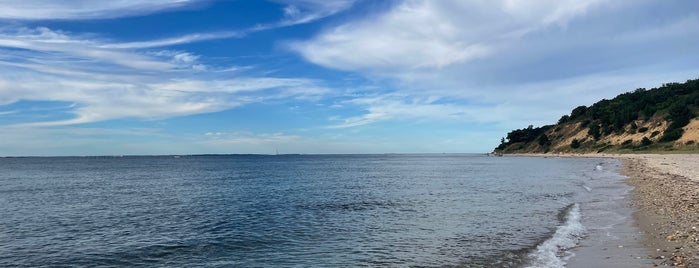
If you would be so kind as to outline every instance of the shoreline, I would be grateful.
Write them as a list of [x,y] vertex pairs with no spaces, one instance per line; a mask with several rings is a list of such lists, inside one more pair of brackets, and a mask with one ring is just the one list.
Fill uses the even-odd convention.
[[671,265],[685,267],[699,267],[699,155],[695,154],[688,155],[625,155],[618,158],[623,162],[622,174],[628,177],[625,181],[633,186],[632,197],[633,207],[638,210],[634,215],[634,219],[637,225],[644,233],[644,245],[656,252],[651,257],[657,260],[659,265]]
[[[633,187],[629,195],[632,212],[633,225],[640,233],[640,245],[646,249],[649,255],[644,257],[655,266],[699,267],[699,154],[511,154],[510,156],[590,158],[611,158],[618,159],[621,163],[620,174],[626,176],[625,183]],[[575,262],[584,263],[588,261],[579,259]]]

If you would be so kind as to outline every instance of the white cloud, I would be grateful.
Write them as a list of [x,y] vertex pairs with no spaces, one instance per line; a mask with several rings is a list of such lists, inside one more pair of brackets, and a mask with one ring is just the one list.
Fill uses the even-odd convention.
[[205,135],[211,137],[211,140],[205,141],[202,143],[212,143],[218,146],[223,145],[235,145],[240,144],[248,146],[257,146],[264,145],[269,147],[299,140],[301,137],[293,135],[287,135],[283,133],[257,133],[241,131],[234,132],[227,133],[217,132],[210,132]]
[[[115,18],[141,15],[206,4],[211,0],[136,0],[114,1],[92,1],[88,0],[58,1],[45,0],[29,1],[5,0],[0,7],[0,19],[43,20],[63,19],[68,20],[82,20]],[[255,32],[309,23],[341,12],[351,7],[356,0],[319,1],[315,0],[275,0],[285,5],[283,18],[276,22],[270,23],[262,23],[245,29],[202,33],[195,33],[161,39],[118,43],[101,44],[98,48],[111,49],[134,49],[163,47],[217,39],[240,38]],[[57,35],[50,38],[56,40]],[[57,32],[49,32],[53,35]],[[43,40],[48,36],[42,36]]]
[[4,0],[0,6],[0,18],[7,19],[36,20],[61,19],[96,19],[115,18],[147,14],[159,11],[175,9],[199,3],[207,2],[200,0],[131,0],[109,1],[77,0],[64,1],[46,0],[34,0],[30,1],[16,0]]
[[361,107],[367,112],[364,114],[346,118],[342,118],[334,116],[330,119],[334,121],[342,121],[341,123],[330,126],[330,128],[345,128],[361,126],[384,121],[409,121],[422,120],[460,122],[464,123],[469,122],[494,123],[503,120],[502,112],[498,112],[498,108],[480,105],[475,103],[470,104],[458,103],[446,103],[438,97],[420,97],[392,94],[385,94],[387,95],[359,97],[343,102],[341,106]]
[[454,64],[485,58],[497,52],[504,44],[531,32],[553,24],[562,24],[594,7],[599,0],[575,1],[554,1],[550,0],[534,1],[419,1],[411,0],[402,2],[386,13],[378,16],[344,24],[327,31],[309,41],[292,44],[292,48],[300,53],[309,61],[325,66],[346,70],[363,70],[385,72],[392,70],[406,70],[425,68],[440,68]]
[[[695,63],[699,58],[695,48],[699,46],[699,19],[694,12],[699,6],[696,2],[667,3],[663,1],[540,0],[531,1],[501,0],[494,1],[458,0],[431,1],[427,0],[401,0],[385,12],[352,19],[334,27],[328,28],[309,40],[291,42],[290,47],[308,61],[326,67],[358,73],[394,88],[394,96],[372,104],[364,104],[367,114],[346,119],[335,127],[358,126],[386,120],[403,120],[407,118],[448,118],[454,112],[475,116],[465,117],[467,121],[494,121],[506,126],[539,122],[552,123],[575,106],[586,104],[640,87],[656,86],[663,82],[682,81],[698,77]],[[438,96],[443,102],[418,101],[429,96]]]
[[220,111],[251,103],[286,97],[308,98],[326,94],[327,90],[315,81],[307,79],[245,76],[232,76],[228,73],[215,73],[200,77],[197,73],[208,68],[200,62],[200,56],[184,51],[172,51],[168,50],[143,52],[118,48],[110,48],[104,41],[77,36],[44,28],[0,33],[0,49],[6,52],[4,57],[0,57],[0,103],[7,104],[21,100],[70,102],[78,104],[68,109],[76,116],[69,119],[40,122],[34,120],[26,125],[43,126],[70,125],[122,118],[154,119]]
[[320,0],[276,0],[274,1],[286,4],[286,6],[283,10],[285,15],[284,19],[277,23],[268,25],[261,25],[257,28],[264,29],[270,27],[283,27],[307,23],[331,16],[348,9],[357,1],[355,0],[336,0],[332,1]]
[[226,32],[221,32],[201,33],[189,34],[175,37],[153,40],[131,42],[107,44],[104,44],[99,47],[103,48],[132,49],[161,47],[184,44],[217,39],[234,38],[244,37],[246,33],[245,31],[228,31]]
[[175,67],[172,64],[160,61],[147,56],[123,51],[100,48],[96,41],[71,37],[60,31],[53,31],[45,27],[41,27],[34,29],[23,28],[16,32],[6,32],[0,33],[0,47],[29,50],[30,51],[40,51],[44,53],[56,53],[63,57],[69,57],[87,59],[132,68],[148,70],[165,70]]
[[179,36],[153,40],[125,42],[117,43],[101,44],[98,48],[115,49],[134,49],[153,48],[171,46],[211,40],[233,38],[241,38],[256,32],[280,28],[309,23],[334,15],[351,7],[357,0],[316,1],[318,0],[279,0],[275,2],[280,2],[287,5],[283,9],[284,17],[277,22],[269,23],[262,23],[248,28],[237,30],[200,33],[187,34]]

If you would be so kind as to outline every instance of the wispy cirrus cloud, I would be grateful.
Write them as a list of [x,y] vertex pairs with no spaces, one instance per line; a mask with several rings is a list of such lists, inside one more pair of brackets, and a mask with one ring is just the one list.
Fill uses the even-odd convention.
[[151,48],[185,44],[191,43],[218,39],[237,38],[242,38],[253,33],[272,29],[288,27],[296,25],[309,23],[337,14],[350,8],[357,0],[324,1],[310,0],[282,0],[274,1],[286,5],[283,9],[284,13],[284,17],[278,21],[269,23],[261,23],[251,27],[242,29],[225,31],[213,32],[195,33],[154,40],[127,42],[101,45],[104,48],[121,48],[132,49]]
[[208,75],[202,79],[196,75],[206,66],[199,62],[199,56],[188,52],[167,50],[153,51],[139,51],[130,49],[110,48],[109,43],[95,39],[90,39],[42,27],[35,29],[22,29],[17,32],[0,32],[0,48],[6,56],[0,57],[0,100],[6,105],[20,100],[65,102],[78,104],[70,108],[73,118],[59,120],[32,122],[25,124],[35,126],[49,126],[79,124],[122,118],[140,118],[145,119],[162,118],[220,111],[248,104],[277,98],[318,96],[328,92],[318,82],[309,79],[244,76],[232,77],[228,75]]
[[8,19],[29,20],[80,20],[114,18],[141,15],[167,10],[177,9],[196,4],[208,2],[208,0],[140,0],[106,1],[76,0],[66,1],[38,0],[29,1],[15,0],[5,0],[0,7],[0,18]]
[[[139,0],[117,1],[50,1],[46,0],[32,1],[22,1],[10,0],[4,2],[0,10],[0,19],[39,20],[53,20],[57,19],[76,20],[104,19],[134,16],[166,11],[175,9],[207,4],[211,0],[163,0],[147,1]],[[164,47],[218,39],[241,38],[249,34],[262,31],[308,23],[334,15],[351,7],[357,0],[322,1],[312,0],[278,0],[277,2],[284,5],[284,17],[278,21],[269,23],[261,23],[247,28],[210,32],[193,33],[153,40],[122,42],[103,44],[99,47],[107,49],[138,49]]]
[[344,106],[361,107],[366,113],[357,116],[345,117],[335,117],[331,120],[342,122],[330,126],[330,128],[345,128],[356,127],[386,121],[417,121],[421,120],[432,121],[469,122],[479,122],[490,123],[497,122],[503,119],[504,114],[496,108],[481,104],[475,103],[455,103],[446,101],[438,96],[426,97],[413,96],[404,94],[393,93],[391,94],[360,96],[341,102],[340,107]]
[[338,0],[334,1],[314,0],[275,0],[278,2],[285,4],[284,12],[285,18],[278,23],[277,22],[277,27],[289,26],[307,23],[333,15],[346,10],[353,6],[356,0]]
[[[4,25],[0,31],[0,105],[12,105],[14,110],[1,112],[0,116],[12,116],[12,120],[4,119],[3,124],[17,134],[13,139],[38,135],[44,138],[54,132],[58,135],[73,135],[62,143],[68,147],[92,141],[91,137],[73,133],[75,125],[117,119],[135,119],[139,120],[160,119],[221,111],[272,100],[310,101],[317,100],[329,92],[320,81],[303,78],[275,77],[264,74],[252,75],[254,69],[248,66],[231,66],[211,65],[200,55],[180,49],[172,50],[167,47],[220,39],[243,38],[252,33],[312,22],[337,13],[351,6],[354,1],[341,1],[330,3],[311,1],[284,1],[284,15],[278,22],[264,23],[241,29],[193,33],[161,39],[133,41],[124,41],[101,37],[100,33],[75,33],[42,27],[22,27],[22,21],[62,20],[86,20],[137,16],[207,4],[208,1],[127,1],[113,2],[78,1],[68,2],[44,1],[5,1],[0,9],[0,19],[20,21]],[[52,116],[43,116],[44,112],[31,111],[14,104],[21,102],[58,103]],[[285,136],[271,135],[257,137],[239,137],[239,141],[282,142]],[[52,145],[58,152],[66,147]],[[95,138],[94,143],[104,142],[104,138]],[[140,145],[130,149],[138,151]]]
[[197,33],[161,39],[141,41],[118,43],[114,43],[101,45],[101,48],[105,48],[110,49],[114,48],[119,49],[134,49],[153,48],[162,47],[185,44],[210,40],[230,38],[239,38],[244,36],[249,32],[245,31],[225,31],[221,32]]

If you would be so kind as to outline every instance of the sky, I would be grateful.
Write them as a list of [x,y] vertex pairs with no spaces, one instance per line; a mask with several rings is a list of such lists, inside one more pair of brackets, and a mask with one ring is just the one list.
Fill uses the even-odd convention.
[[699,0],[629,0],[269,0],[133,0],[111,1],[73,0],[2,0],[0,6],[0,156],[203,154],[344,153],[478,153],[491,151],[510,130],[553,123],[573,109],[638,88],[652,88],[667,83],[699,78]]

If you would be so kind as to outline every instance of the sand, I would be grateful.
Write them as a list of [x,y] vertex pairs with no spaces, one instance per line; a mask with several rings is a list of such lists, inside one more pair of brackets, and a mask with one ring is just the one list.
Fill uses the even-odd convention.
[[634,216],[637,225],[644,233],[644,245],[656,252],[649,257],[657,260],[657,265],[671,265],[685,267],[699,267],[699,154],[685,154],[683,155],[629,155],[615,156],[623,161],[622,174],[628,176],[627,182],[634,187],[632,194],[633,206],[638,209]]
[[[699,154],[566,154],[546,155],[542,154],[537,156],[552,157],[612,157],[622,161],[621,173],[628,177],[625,182],[634,187],[631,193],[630,205],[634,210],[633,217],[634,221],[627,226],[621,226],[620,235],[624,237],[623,242],[611,241],[588,241],[587,249],[573,259],[568,267],[619,267],[618,259],[643,258],[642,262],[649,265],[640,267],[670,266],[685,267],[699,267]],[[627,251],[611,251],[607,245],[611,243],[627,244],[646,249],[637,249],[633,252],[647,252],[646,256],[629,255]],[[600,261],[600,257],[608,260]]]

